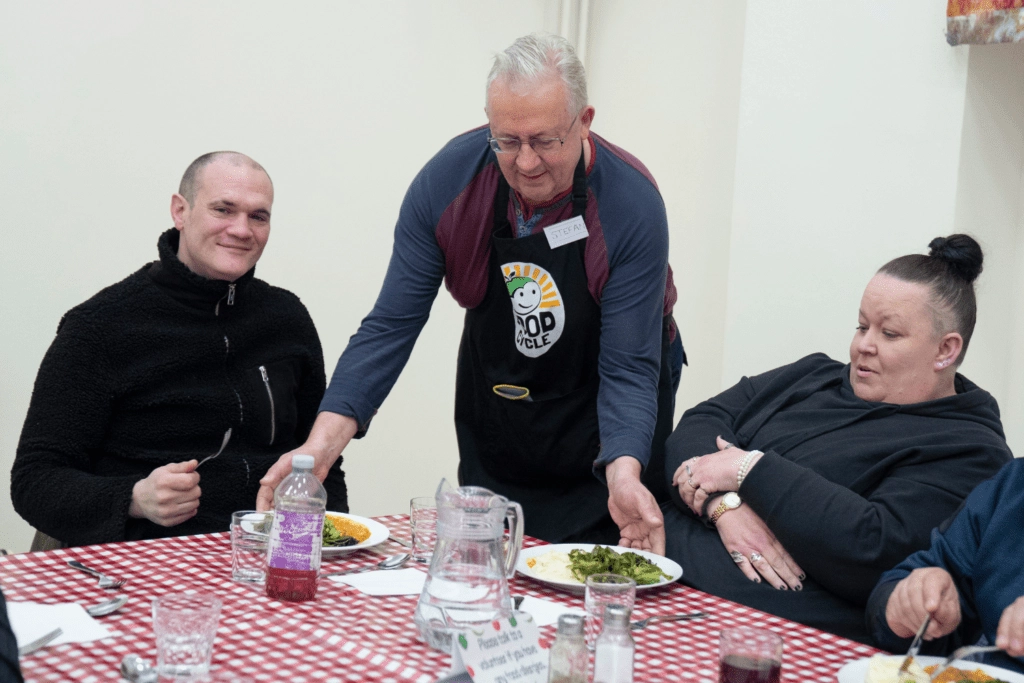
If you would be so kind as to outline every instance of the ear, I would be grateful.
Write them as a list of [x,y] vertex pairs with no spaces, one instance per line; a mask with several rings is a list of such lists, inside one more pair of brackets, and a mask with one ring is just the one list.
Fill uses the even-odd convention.
[[595,108],[590,105],[584,108],[584,109],[580,115],[581,125],[581,140],[586,140],[589,135],[590,128],[593,122],[595,114]]
[[935,359],[935,367],[936,371],[942,371],[952,366],[955,366],[956,362],[960,355],[963,347],[963,338],[958,332],[950,332],[943,336],[940,340],[938,348],[938,352]]
[[170,211],[175,228],[181,231],[184,225],[185,212],[190,208],[186,199],[180,194],[174,193],[171,198]]

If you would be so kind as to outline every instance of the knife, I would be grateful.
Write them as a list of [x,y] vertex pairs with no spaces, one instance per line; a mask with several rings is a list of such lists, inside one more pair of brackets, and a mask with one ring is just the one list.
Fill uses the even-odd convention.
[[898,671],[897,680],[902,680],[903,675],[908,671],[911,662],[920,649],[923,637],[932,619],[932,615],[928,614],[926,618],[918,630]]

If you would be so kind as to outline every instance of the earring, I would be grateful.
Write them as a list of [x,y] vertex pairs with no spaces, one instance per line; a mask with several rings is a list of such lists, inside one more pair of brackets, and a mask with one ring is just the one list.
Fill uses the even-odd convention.
[[950,361],[948,359],[941,361],[939,364],[940,367],[944,368],[949,365]]

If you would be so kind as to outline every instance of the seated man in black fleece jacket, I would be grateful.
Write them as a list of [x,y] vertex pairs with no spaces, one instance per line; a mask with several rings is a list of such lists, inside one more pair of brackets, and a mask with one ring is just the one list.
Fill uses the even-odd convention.
[[736,386],[686,412],[666,445],[666,473],[675,488],[674,503],[665,513],[667,554],[684,566],[683,581],[691,586],[762,610],[867,643],[863,608],[880,575],[912,552],[928,545],[930,530],[956,509],[972,489],[1010,460],[994,398],[958,373],[977,317],[973,282],[982,269],[982,250],[972,238],[960,235],[932,241],[932,254],[903,256],[883,266],[864,290],[848,366],[819,353],[758,376],[742,379]]
[[[279,456],[304,442],[315,418],[325,385],[322,351],[313,322],[297,296],[254,278],[254,270],[269,237],[273,187],[265,170],[249,157],[232,151],[204,154],[190,165],[170,203],[174,227],[158,238],[159,259],[66,313],[40,368],[12,470],[11,491],[15,509],[35,528],[65,544],[75,545],[227,530],[232,511],[254,507],[260,479]],[[325,480],[330,510],[348,510],[343,473],[336,467]],[[218,451],[228,429],[231,436],[221,455],[197,468],[201,459]]]

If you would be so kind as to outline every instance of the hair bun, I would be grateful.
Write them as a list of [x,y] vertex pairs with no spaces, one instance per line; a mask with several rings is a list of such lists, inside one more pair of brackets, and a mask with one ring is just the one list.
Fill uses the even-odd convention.
[[945,262],[953,274],[969,283],[974,281],[980,274],[983,268],[983,252],[978,242],[968,235],[962,234],[956,234],[946,237],[938,237],[929,242],[929,256]]

